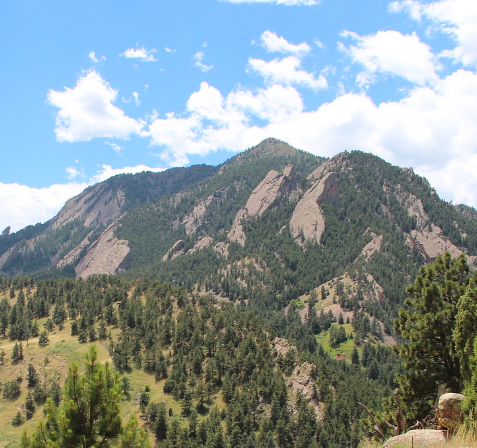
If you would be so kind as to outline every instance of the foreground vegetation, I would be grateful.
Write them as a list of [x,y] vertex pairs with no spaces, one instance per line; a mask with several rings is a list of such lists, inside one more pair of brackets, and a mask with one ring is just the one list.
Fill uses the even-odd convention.
[[[52,436],[51,427],[57,428],[56,420],[72,411],[65,408],[72,373],[82,376],[84,369],[65,368],[72,362],[82,363],[81,359],[89,342],[97,345],[97,360],[111,362],[110,378],[117,382],[116,371],[120,376],[121,399],[115,401],[121,413],[121,428],[135,425],[134,421],[128,423],[131,414],[138,415],[139,425],[145,429],[151,443],[163,446],[205,446],[356,447],[367,431],[363,421],[365,413],[358,401],[379,410],[381,398],[390,392],[389,379],[364,366],[368,363],[386,365],[382,350],[372,350],[364,357],[364,349],[355,364],[333,360],[321,349],[314,353],[302,352],[281,338],[258,317],[227,302],[217,302],[212,296],[187,293],[185,289],[143,279],[130,281],[123,278],[100,275],[81,282],[68,279],[41,281],[24,278],[0,281],[0,333],[4,339],[0,348],[4,354],[0,371],[3,399],[0,417],[12,429],[1,434],[14,447],[14,439],[7,433],[19,435],[25,427],[31,439],[24,440],[24,446],[34,446],[39,435],[33,431],[45,408],[48,424],[41,434],[56,443],[60,440],[59,429]],[[291,310],[285,323],[298,329],[302,325],[296,311]],[[299,378],[304,378],[309,386],[307,390],[298,388]],[[107,443],[113,446],[121,440],[119,433]]]

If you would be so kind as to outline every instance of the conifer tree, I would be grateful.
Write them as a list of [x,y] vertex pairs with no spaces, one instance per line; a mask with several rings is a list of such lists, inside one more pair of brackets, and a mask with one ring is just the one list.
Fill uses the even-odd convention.
[[[60,447],[83,448],[98,446],[110,447],[113,441],[118,439],[122,431],[122,427],[119,406],[121,395],[119,374],[112,372],[108,364],[101,364],[98,359],[96,348],[91,346],[86,356],[85,371],[82,375],[77,364],[72,364],[69,368],[69,372],[64,389],[64,399],[58,408],[50,398],[46,404],[47,423],[41,423],[34,434],[29,438],[25,436],[22,440],[22,448],[37,448],[47,446],[54,448]],[[125,434],[124,444],[119,446],[130,447],[142,446],[137,444],[127,444],[127,440],[131,441],[131,432],[134,428],[134,422],[131,422]]]
[[399,317],[395,322],[395,331],[406,341],[397,348],[406,370],[398,379],[401,387],[402,398],[408,405],[407,417],[411,419],[425,417],[430,410],[431,403],[435,400],[438,385],[445,384],[448,390],[458,392],[462,391],[462,380],[459,361],[453,336],[456,322],[457,306],[460,297],[464,295],[471,278],[470,268],[464,255],[453,260],[447,251],[443,257],[439,255],[436,261],[422,268],[413,285],[406,290],[409,296],[405,302],[407,308],[400,310]]
[[49,343],[49,339],[48,334],[46,330],[45,330],[40,334],[39,338],[38,343],[40,347],[44,347],[45,346]]
[[25,416],[27,420],[31,419],[35,411],[35,402],[33,396],[31,392],[28,392],[25,403]]

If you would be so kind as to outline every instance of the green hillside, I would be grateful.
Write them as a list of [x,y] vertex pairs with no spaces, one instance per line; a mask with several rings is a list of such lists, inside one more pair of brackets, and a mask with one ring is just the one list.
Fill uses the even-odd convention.
[[[68,363],[79,362],[81,372],[82,358],[90,343],[96,344],[100,362],[109,361],[121,376],[122,398],[120,407],[123,421],[131,414],[137,414],[151,441],[167,444],[172,437],[178,437],[182,446],[207,446],[211,439],[233,446],[249,446],[252,441],[260,446],[266,439],[280,441],[281,446],[356,446],[366,430],[362,425],[363,409],[356,404],[357,398],[373,408],[379,408],[381,398],[390,391],[388,384],[378,378],[370,379],[366,368],[331,359],[321,350],[315,354],[300,352],[286,341],[276,337],[261,319],[226,302],[218,302],[209,295],[186,294],[185,289],[144,279],[131,282],[119,277],[97,276],[85,281],[62,280],[36,281],[26,278],[1,281],[0,300],[3,363],[0,368],[3,398],[0,409],[0,419],[5,429],[0,436],[0,446],[18,446],[18,434],[25,429],[31,435],[41,417],[45,399],[55,397],[52,391],[62,387],[68,371]],[[382,352],[376,350],[366,361],[385,363]],[[26,406],[28,393],[33,397],[33,413],[27,417],[31,404]],[[158,420],[157,411],[167,409],[166,419]],[[19,427],[11,425],[18,411],[21,419]],[[13,383],[18,384],[18,392],[11,392]],[[21,340],[22,356],[14,347],[20,344]],[[300,388],[304,378],[309,386]]]

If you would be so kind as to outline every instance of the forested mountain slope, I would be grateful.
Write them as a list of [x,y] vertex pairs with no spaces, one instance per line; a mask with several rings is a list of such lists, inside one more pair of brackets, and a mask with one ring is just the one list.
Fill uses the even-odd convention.
[[[144,277],[186,286],[188,290],[210,292],[234,301],[240,301],[270,319],[270,311],[282,311],[298,300],[308,302],[308,309],[302,312],[303,319],[314,320],[323,295],[329,295],[330,285],[338,285],[332,305],[339,305],[338,313],[362,309],[369,318],[377,319],[382,330],[391,332],[391,322],[403,300],[405,285],[410,284],[419,266],[435,259],[438,254],[448,250],[455,256],[463,252],[470,255],[469,262],[474,265],[477,252],[477,226],[474,209],[463,206],[455,207],[441,200],[426,180],[414,174],[412,170],[393,166],[374,156],[359,152],[345,152],[327,160],[303,152],[275,139],[269,139],[216,167],[196,166],[157,173],[118,176],[96,185],[69,201],[56,217],[48,223],[0,237],[0,267],[2,275],[71,276],[86,278],[95,273],[123,273],[131,278]],[[273,314],[275,328],[282,327],[283,313]],[[352,291],[340,278],[357,279]],[[377,296],[365,292],[371,289],[380,290]]]

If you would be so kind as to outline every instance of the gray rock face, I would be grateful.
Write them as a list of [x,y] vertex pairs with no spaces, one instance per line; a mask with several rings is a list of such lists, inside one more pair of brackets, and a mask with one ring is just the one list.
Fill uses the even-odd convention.
[[9,226],[7,226],[3,231],[1,235],[1,236],[5,236],[9,235],[10,231],[11,231],[11,227]]

